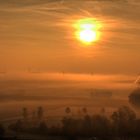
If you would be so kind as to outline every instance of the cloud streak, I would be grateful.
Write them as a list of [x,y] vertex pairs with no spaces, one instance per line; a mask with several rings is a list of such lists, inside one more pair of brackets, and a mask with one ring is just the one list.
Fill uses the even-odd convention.
[[[124,73],[124,64],[125,66],[127,70],[134,73],[140,70],[137,60],[139,59],[139,54],[138,56],[140,42],[139,41],[140,32],[139,21],[140,12],[139,10],[140,6],[140,2],[137,0],[77,0],[79,1],[71,0],[27,0],[23,1],[15,0],[0,0],[0,27],[1,25],[0,34],[0,41],[1,45],[0,50],[2,52],[0,56],[1,64],[5,66],[6,65],[12,69],[17,69],[18,66],[27,68],[28,66],[32,65],[36,67],[40,67],[46,71],[46,68],[59,71],[71,71],[69,72],[78,71],[97,71],[97,66],[99,71],[103,70],[106,71],[113,72],[119,71],[118,74],[122,70]],[[72,23],[81,18],[85,18],[88,17],[92,17],[96,19],[104,25],[101,31],[103,35],[98,43],[93,47],[89,49],[85,50],[79,47],[80,46],[76,41],[73,34],[74,31],[72,27]],[[97,58],[93,57],[99,54],[103,54]],[[134,65],[133,71],[129,65]],[[49,61],[53,62],[50,67]],[[118,64],[112,68],[114,63]],[[80,63],[85,65],[83,67]],[[107,67],[103,68],[105,64]],[[5,59],[5,62],[1,61]],[[82,61],[81,57],[84,58]],[[111,56],[112,62],[110,59]],[[126,62],[125,64],[122,63]],[[7,56],[8,54],[9,58]]]

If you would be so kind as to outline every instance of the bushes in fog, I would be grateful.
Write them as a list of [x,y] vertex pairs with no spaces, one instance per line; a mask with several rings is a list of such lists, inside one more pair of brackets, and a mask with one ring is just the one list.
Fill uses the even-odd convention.
[[91,136],[95,136],[97,137],[102,135],[103,136],[110,135],[111,126],[110,123],[109,119],[107,119],[107,117],[99,115],[97,115],[91,116],[87,115],[82,119],[66,118],[65,117],[62,121],[63,125],[62,130],[62,134],[66,135],[67,136],[82,136],[86,137]]
[[140,108],[140,88],[135,89],[130,95],[129,98],[129,102],[135,107]]
[[135,136],[139,137],[140,135],[140,119],[137,119],[136,116],[135,112],[128,107],[124,106],[119,108],[119,109],[112,113],[110,117],[105,115],[104,113],[92,115],[88,115],[88,113],[87,109],[83,108],[84,115],[78,118],[76,118],[69,114],[72,110],[70,108],[66,108],[65,112],[68,114],[62,118],[62,125],[60,126],[56,126],[48,127],[45,121],[46,120],[40,121],[33,126],[32,124],[30,127],[29,123],[24,127],[25,124],[22,123],[22,121],[17,121],[14,125],[13,130],[18,131],[40,134],[45,135],[57,135],[66,136],[70,138],[71,139],[75,139],[73,138],[78,136],[85,137],[90,137],[88,136],[100,137],[104,138],[109,137],[114,137],[114,136],[118,137],[131,136],[129,137]]
[[129,108],[125,106],[120,108],[119,107],[118,111],[114,112],[113,113],[111,117],[112,121],[112,125],[113,125],[112,127],[114,131],[115,134],[120,135],[132,135],[133,132],[135,128],[136,120],[136,115],[133,110],[132,110]]
[[105,137],[112,137],[117,136],[119,137],[128,136],[130,137],[135,136],[139,137],[140,135],[140,120],[136,118],[136,116],[135,112],[128,107],[126,106],[122,106],[124,107],[121,107],[116,111],[112,113],[110,117],[105,116],[107,115],[100,114],[96,114],[92,116],[91,116],[87,114],[81,119],[77,119],[70,117],[64,117],[62,121],[62,134],[66,135],[67,136],[86,136]]

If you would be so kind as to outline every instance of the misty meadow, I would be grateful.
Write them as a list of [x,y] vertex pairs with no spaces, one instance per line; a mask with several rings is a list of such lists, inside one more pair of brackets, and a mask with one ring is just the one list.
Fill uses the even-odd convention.
[[140,0],[23,0],[0,0],[0,93],[0,138],[7,140],[23,140],[28,139],[35,140],[139,140],[140,138],[140,44],[140,9]]

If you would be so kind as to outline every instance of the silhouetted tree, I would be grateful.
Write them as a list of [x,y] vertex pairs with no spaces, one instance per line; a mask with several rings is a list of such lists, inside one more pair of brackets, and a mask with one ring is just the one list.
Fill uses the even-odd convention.
[[38,107],[37,115],[39,120],[41,121],[43,119],[44,115],[44,111],[42,107],[40,107],[42,106]]
[[83,123],[83,127],[82,125],[83,129],[82,131],[83,131],[85,136],[90,136],[92,132],[92,121],[90,116],[88,115],[87,114],[84,118]]
[[133,132],[133,136],[140,138],[140,119],[137,119],[135,125],[135,130]]
[[35,120],[36,116],[36,112],[34,110],[32,113],[32,120]]
[[14,131],[19,132],[23,129],[23,124],[21,120],[19,120],[12,126]]
[[140,107],[140,87],[139,87],[133,91],[129,96],[129,101],[131,104],[132,105],[137,108],[139,109]]
[[25,106],[25,108],[23,108],[23,115],[22,113],[24,121],[27,121],[29,116],[28,117],[29,113],[28,115],[28,110]]
[[65,113],[68,115],[71,113],[71,109],[72,108],[68,107],[65,109]]
[[92,121],[93,126],[92,127],[94,136],[98,136],[98,137],[102,136],[103,137],[109,136],[111,132],[110,133],[111,127],[110,121],[106,116],[100,115],[94,115],[92,119],[93,123]]
[[103,115],[103,117],[106,113],[106,109],[104,107],[102,108],[101,109],[101,115]]
[[45,121],[41,121],[43,122],[40,122],[39,128],[39,132],[45,134],[47,134],[47,126]]
[[82,108],[82,110],[85,116],[86,114],[87,116],[88,111],[86,107]]
[[62,129],[63,134],[70,140],[73,139],[73,140],[76,139],[78,132],[78,121],[72,118],[70,118],[64,117],[62,121],[63,126]]
[[119,111],[114,112],[111,117],[113,121],[113,125],[115,134],[122,136],[123,135],[128,135],[133,131],[135,126],[134,125],[136,120],[136,116],[135,112],[128,107],[126,106],[122,106],[124,107],[121,107],[117,110]]

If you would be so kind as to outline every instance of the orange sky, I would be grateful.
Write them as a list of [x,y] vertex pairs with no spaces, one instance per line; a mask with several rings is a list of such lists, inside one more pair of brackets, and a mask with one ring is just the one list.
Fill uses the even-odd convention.
[[[37,71],[46,72],[56,72],[77,73],[114,74],[138,74],[140,71],[140,43],[139,39],[140,35],[140,29],[139,25],[140,21],[140,0],[67,0],[27,0],[23,1],[15,0],[0,0],[0,65],[0,71],[15,72]],[[91,44],[90,47],[83,47],[84,44],[80,43],[74,36],[74,30],[71,25],[74,22],[78,19],[89,17],[96,18],[97,21],[102,23],[101,36],[98,42]]]

